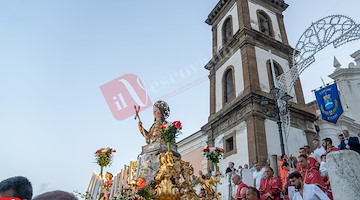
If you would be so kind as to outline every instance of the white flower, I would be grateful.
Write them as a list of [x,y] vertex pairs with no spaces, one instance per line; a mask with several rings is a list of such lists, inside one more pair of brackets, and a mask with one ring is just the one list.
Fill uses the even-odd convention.
[[213,153],[216,149],[216,147],[210,147],[209,150],[210,153]]

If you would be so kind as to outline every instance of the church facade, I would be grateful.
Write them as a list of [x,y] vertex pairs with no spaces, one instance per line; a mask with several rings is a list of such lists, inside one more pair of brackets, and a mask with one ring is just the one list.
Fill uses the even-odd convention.
[[[208,16],[205,22],[212,27],[212,58],[204,67],[209,71],[210,91],[210,115],[208,119],[208,123],[203,126],[200,131],[179,142],[179,151],[184,158],[188,157],[200,161],[194,172],[205,169],[211,166],[202,158],[201,149],[206,145],[221,147],[225,149],[223,161],[219,165],[221,170],[225,170],[229,161],[235,162],[235,167],[256,161],[264,164],[271,155],[281,155],[280,140],[277,121],[276,117],[267,115],[265,110],[273,110],[275,106],[274,96],[269,92],[274,85],[273,75],[278,76],[291,68],[293,49],[288,43],[282,12],[289,6],[282,0],[220,0]],[[298,148],[308,143],[317,135],[313,123],[316,119],[315,115],[309,112],[304,100],[300,80],[295,83],[291,94],[293,98],[290,102],[291,127],[287,137],[283,137],[288,154],[297,155]],[[260,105],[261,98],[266,98],[270,100],[269,105]],[[273,62],[274,70],[271,70],[271,59]]]

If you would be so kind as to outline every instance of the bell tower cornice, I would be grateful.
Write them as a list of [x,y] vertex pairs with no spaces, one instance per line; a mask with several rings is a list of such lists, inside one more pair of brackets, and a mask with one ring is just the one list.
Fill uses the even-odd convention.
[[214,8],[210,13],[208,16],[208,17],[205,22],[206,23],[210,25],[212,25],[215,20],[221,12],[220,11],[224,8],[226,3],[230,2],[232,0],[220,0]]
[[[228,3],[232,1],[233,0],[220,0],[208,16],[208,17],[205,22],[210,25],[214,25],[213,24],[221,12],[226,6]],[[286,9],[289,5],[284,2],[284,0],[258,0],[256,1],[261,1],[277,9],[281,12],[285,11]]]
[[284,2],[284,0],[259,0],[262,1],[268,4],[282,12],[286,10],[289,5]]

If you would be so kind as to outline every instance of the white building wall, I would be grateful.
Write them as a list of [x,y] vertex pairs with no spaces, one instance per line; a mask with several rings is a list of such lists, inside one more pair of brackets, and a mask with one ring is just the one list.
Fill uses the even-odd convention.
[[223,137],[224,137],[236,131],[236,145],[237,153],[227,157],[223,160],[220,161],[219,166],[219,170],[224,173],[225,172],[229,162],[234,162],[236,168],[240,165],[248,164],[249,159],[248,152],[248,146],[246,122],[241,122],[241,123],[229,130],[220,135],[215,138],[215,146],[223,148],[225,144],[223,144]]
[[[255,49],[256,59],[258,71],[260,83],[260,87],[262,91],[266,92],[270,92],[271,87],[270,86],[268,71],[266,63],[270,59],[270,55],[268,51],[263,49],[256,46],[255,45]],[[290,70],[288,61],[276,55],[273,54],[271,55],[274,62],[275,61],[283,68],[281,69],[285,72]],[[296,96],[295,91],[293,88],[289,94],[294,98],[290,101],[297,103],[297,99]]]
[[222,38],[222,29],[224,21],[229,17],[227,16],[231,16],[232,19],[233,35],[239,30],[238,12],[237,9],[237,3],[235,2],[233,6],[231,8],[225,15],[217,25],[217,51],[218,51],[223,47]]
[[360,98],[360,66],[359,68],[359,73],[357,74],[349,74],[348,73],[346,77],[341,77],[340,81],[338,81],[338,88],[342,105],[345,115],[353,119],[358,123],[360,123],[360,107],[358,103]]
[[[265,127],[266,137],[268,156],[275,155],[281,155],[280,138],[277,123],[274,121],[266,119],[265,122]],[[295,128],[291,127],[289,135],[286,141],[285,134],[283,134],[284,141],[286,154],[289,155],[298,155],[298,149],[302,146],[307,145],[307,141],[305,132],[302,130]],[[287,151],[288,148],[288,153]]]
[[275,13],[265,8],[250,0],[249,1],[249,11],[250,15],[251,27],[255,30],[259,31],[258,19],[257,14],[257,10],[261,10],[265,12],[270,18],[272,23],[274,34],[275,39],[281,42],[282,42],[282,40],[279,26],[277,18]]
[[222,85],[223,87],[222,80],[223,76],[226,69],[230,65],[234,67],[234,71],[235,77],[234,76],[235,82],[235,97],[239,96],[244,90],[243,72],[242,65],[242,61],[241,54],[240,50],[238,50],[216,71],[215,83],[216,91],[216,112],[218,112],[223,106],[223,90]]

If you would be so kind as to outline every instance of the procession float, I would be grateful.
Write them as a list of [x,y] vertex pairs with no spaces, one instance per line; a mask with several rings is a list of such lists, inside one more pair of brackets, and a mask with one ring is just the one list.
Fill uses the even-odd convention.
[[[181,156],[177,151],[176,139],[182,129],[182,125],[180,121],[169,122],[165,120],[170,116],[170,109],[167,103],[163,101],[156,101],[153,107],[154,122],[148,131],[143,127],[139,115],[139,107],[134,106],[135,112],[135,119],[138,119],[138,127],[140,132],[144,137],[146,141],[146,145],[142,147],[141,153],[138,156],[137,161],[131,162],[122,169],[114,176],[110,173],[103,174],[103,169],[111,164],[115,150],[111,148],[104,148],[100,149],[95,152],[96,163],[100,166],[100,173],[94,172],[91,179],[87,190],[84,194],[78,193],[83,199],[96,200],[178,200],[220,200],[221,193],[216,190],[219,183],[221,174],[218,170],[217,164],[222,157],[224,150],[217,147],[206,147],[203,151],[204,155],[214,167],[215,171],[213,174],[206,176],[193,176],[194,172],[191,163],[181,160]],[[195,187],[200,188],[200,192],[196,191]]]

